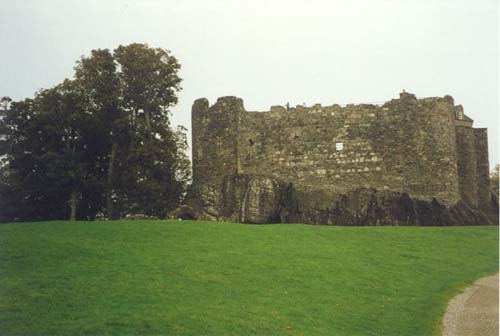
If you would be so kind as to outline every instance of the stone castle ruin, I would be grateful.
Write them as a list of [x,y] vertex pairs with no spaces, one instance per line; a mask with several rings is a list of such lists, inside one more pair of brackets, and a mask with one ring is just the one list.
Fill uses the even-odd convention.
[[186,198],[183,210],[186,217],[209,220],[221,220],[252,223],[302,223],[352,225],[446,225],[487,224],[493,221],[486,215],[491,212],[492,203],[489,188],[489,172],[487,130],[483,128],[472,128],[473,121],[465,115],[461,105],[455,105],[451,96],[418,99],[412,94],[403,91],[398,98],[379,105],[372,104],[295,107],[272,106],[267,112],[251,112],[245,110],[242,99],[234,97],[221,97],[211,106],[206,98],[195,100],[192,109],[193,184]]

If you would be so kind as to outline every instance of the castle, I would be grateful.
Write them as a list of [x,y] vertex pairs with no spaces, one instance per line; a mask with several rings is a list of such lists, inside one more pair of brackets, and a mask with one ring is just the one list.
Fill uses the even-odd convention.
[[490,206],[488,147],[486,128],[472,128],[473,121],[465,115],[461,105],[455,105],[451,96],[418,99],[412,94],[403,91],[398,98],[380,105],[366,104],[300,106],[293,107],[273,106],[267,112],[251,112],[245,110],[242,99],[234,97],[221,97],[211,106],[206,98],[195,100],[192,109],[192,132],[193,184],[188,200],[195,218],[258,223],[277,222],[302,222],[328,224],[344,223],[356,225],[401,224],[425,225],[424,221],[443,220],[452,224],[463,216],[475,217],[469,221],[482,221],[480,212],[488,210]]

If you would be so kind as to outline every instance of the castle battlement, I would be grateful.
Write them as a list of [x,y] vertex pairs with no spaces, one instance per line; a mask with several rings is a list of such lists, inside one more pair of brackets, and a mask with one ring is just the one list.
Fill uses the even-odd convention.
[[462,200],[474,206],[487,206],[489,195],[487,184],[489,175],[486,129],[472,129],[472,120],[465,115],[461,105],[455,106],[452,96],[417,99],[412,93],[402,92],[399,97],[382,104],[365,104],[296,106],[292,107],[275,105],[263,112],[246,111],[242,99],[233,96],[219,98],[211,107],[205,98],[195,100],[192,111],[193,155],[193,172],[194,184],[216,185],[229,176],[258,176],[293,184],[295,190],[305,193],[316,192],[326,195],[340,195],[361,188],[399,192],[418,199],[427,200],[437,199],[444,204],[452,205]]

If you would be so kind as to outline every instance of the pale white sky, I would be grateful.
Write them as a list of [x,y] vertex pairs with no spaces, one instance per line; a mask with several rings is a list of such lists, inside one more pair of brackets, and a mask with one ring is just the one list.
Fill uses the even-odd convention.
[[139,42],[171,50],[182,65],[183,90],[180,94],[179,104],[172,110],[174,124],[182,124],[190,129],[190,109],[194,98],[207,97],[212,104],[218,96],[233,95],[243,98],[247,110],[266,110],[272,105],[282,104],[349,103],[385,101],[396,97],[403,88],[419,97],[453,95],[457,104],[463,104],[466,113],[474,119],[476,127],[489,127],[490,167],[499,162],[499,0],[376,0],[306,0],[302,1],[284,0],[265,1],[207,0],[105,0],[78,1],[74,0],[0,0],[0,96],[6,95],[18,99],[33,95],[37,89],[50,87],[73,75],[74,62],[82,55],[88,55],[91,49],[116,47],[120,44]]

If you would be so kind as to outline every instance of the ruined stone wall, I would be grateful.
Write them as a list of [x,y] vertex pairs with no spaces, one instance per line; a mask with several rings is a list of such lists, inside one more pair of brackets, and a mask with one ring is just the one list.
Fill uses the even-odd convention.
[[425,199],[436,197],[445,202],[453,203],[459,200],[456,160],[453,101],[443,98],[415,99],[411,96],[390,101],[382,106],[371,105],[325,106],[317,105],[308,108],[298,107],[289,109],[274,107],[268,112],[247,112],[242,114],[239,135],[239,157],[241,173],[253,175],[265,175],[293,183],[297,190],[323,190],[333,194],[346,193],[359,187],[406,192],[413,196]]
[[476,156],[476,172],[478,187],[478,192],[477,196],[479,208],[485,210],[489,208],[491,203],[489,169],[488,146],[487,129],[483,128],[474,129],[475,140]]
[[478,200],[477,196],[478,192],[478,179],[476,175],[477,168],[475,138],[474,129],[469,126],[456,126],[457,154],[457,165],[459,180],[460,195],[462,200],[473,206],[478,206]]
[[245,112],[243,108],[243,100],[233,97],[228,97],[224,98],[220,98],[214,105],[210,107],[207,99],[199,99],[195,101],[192,110],[192,125],[193,135],[192,139],[193,153],[193,181],[195,184],[200,183],[205,183],[223,178],[224,176],[238,174],[238,158],[239,124],[240,115]]
[[207,99],[199,99],[194,102],[192,109],[192,135],[193,183],[195,195],[190,195],[194,200],[202,202],[196,206],[204,211],[210,219],[224,218],[236,221],[241,221],[239,214],[241,195],[236,194],[240,191],[238,187],[239,161],[238,149],[240,116],[244,111],[242,99],[234,97],[219,98],[214,105],[210,107]]
[[254,223],[290,222],[354,225],[476,225],[490,221],[477,208],[487,209],[489,205],[489,173],[486,129],[472,129],[472,120],[465,115],[461,106],[454,106],[453,97],[415,99],[414,95],[403,92],[398,99],[394,99],[380,106],[367,104],[341,106],[337,105],[287,108],[278,105],[265,112],[247,112],[241,99],[234,97],[221,97],[211,107],[206,99],[197,99],[192,108],[193,154],[193,184],[186,198],[186,203],[194,218]]
[[457,164],[459,180],[459,189],[461,199],[470,205],[476,207],[483,209],[487,209],[490,205],[489,172],[488,147],[487,140],[487,130],[483,128],[472,128],[472,122],[466,123],[457,119],[456,125],[457,155]]

